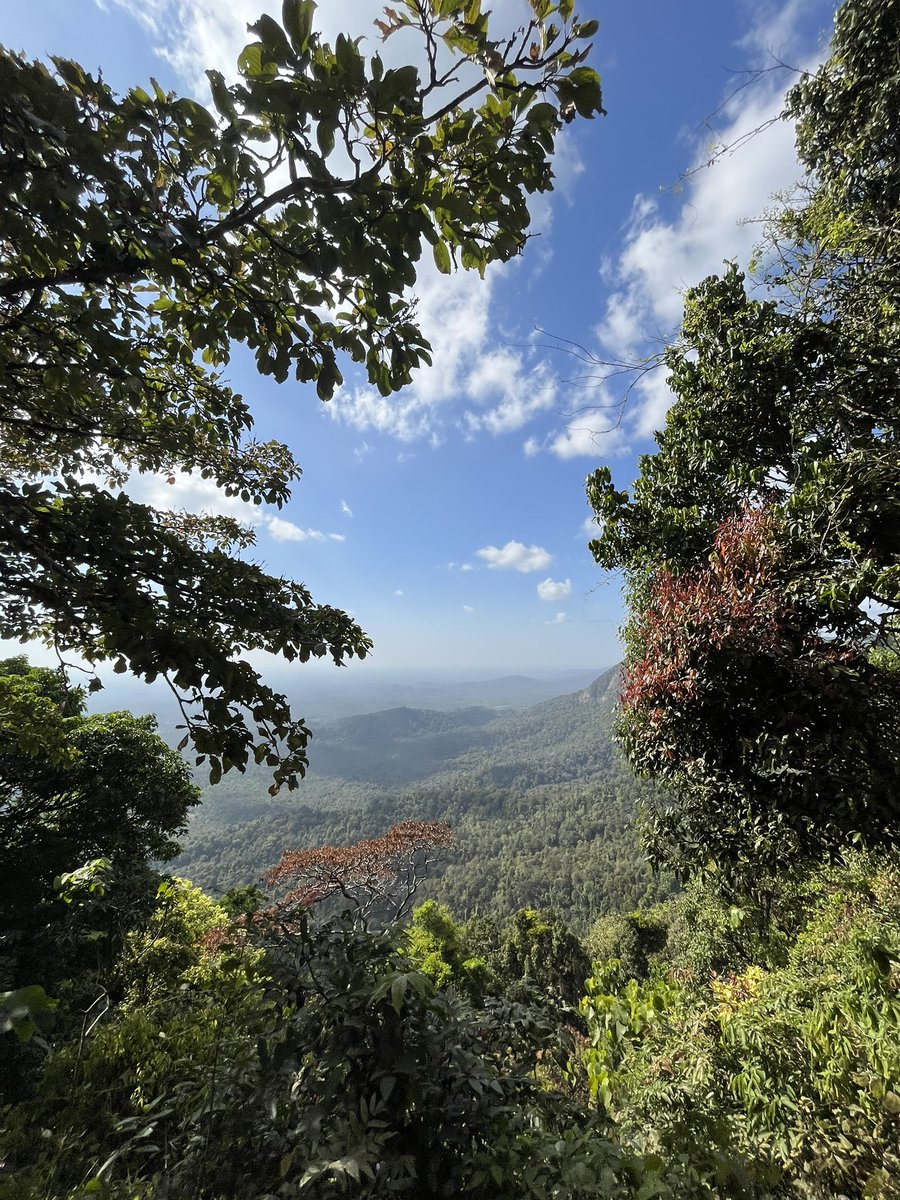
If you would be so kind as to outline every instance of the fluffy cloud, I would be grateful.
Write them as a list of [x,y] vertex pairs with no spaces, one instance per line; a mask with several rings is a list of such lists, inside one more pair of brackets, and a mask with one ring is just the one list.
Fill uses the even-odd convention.
[[572,589],[571,580],[555,581],[549,577],[537,585],[537,594],[541,600],[549,602],[558,602],[567,598],[571,593]]
[[483,430],[496,434],[518,430],[538,414],[554,407],[557,395],[557,384],[544,363],[529,366],[523,353],[504,348],[484,353],[464,381],[465,394],[469,399],[490,406],[483,413],[468,409],[465,415],[468,428],[473,432]]
[[[684,291],[721,267],[724,259],[747,262],[759,237],[759,226],[752,222],[769,208],[773,193],[789,189],[800,173],[794,150],[793,126],[779,118],[784,106],[784,90],[796,77],[778,70],[733,93],[718,111],[716,137],[722,150],[710,160],[708,128],[696,138],[692,166],[676,204],[671,197],[636,196],[619,255],[604,260],[600,272],[610,291],[597,331],[596,362],[640,362],[674,334],[681,321]],[[526,455],[545,449],[564,459],[583,455],[611,457],[625,449],[631,441],[647,438],[662,425],[672,399],[662,368],[635,374],[622,425],[610,429],[610,415],[626,387],[619,378],[615,395],[610,384],[598,385],[596,411],[583,413],[539,446],[532,438],[525,445]],[[757,60],[763,55],[797,63],[803,69],[813,69],[822,56],[820,48],[810,54],[809,17],[822,13],[819,0],[789,0],[785,3],[756,5],[754,22],[741,43]]]
[[606,459],[626,453],[630,447],[621,425],[603,428],[601,421],[595,421],[593,428],[589,419],[582,416],[571,422],[563,429],[549,438],[546,447],[554,456],[564,459],[579,457],[588,457],[595,460],[602,458]]
[[[440,274],[428,258],[417,267],[418,318],[423,332],[433,345],[432,365],[415,372],[412,384],[395,396],[383,397],[368,385],[344,386],[327,407],[328,415],[362,432],[373,430],[405,442],[438,438],[444,412],[462,397],[472,398],[471,386],[483,395],[491,380],[491,356],[487,349],[491,298],[497,271],[489,272],[484,281],[473,272],[457,272],[448,277]],[[510,408],[508,393],[501,394],[498,407],[506,401]],[[499,368],[494,373],[495,379],[503,376]],[[502,425],[503,417],[498,415],[494,422]]]
[[[426,248],[414,290],[421,327],[434,347],[432,367],[416,372],[412,384],[396,396],[385,398],[352,376],[326,410],[331,417],[361,432],[373,430],[407,443],[424,439],[438,445],[446,425],[461,420],[470,434],[500,434],[518,429],[538,414],[553,407],[556,386],[542,366],[536,366],[528,349],[518,353],[494,344],[492,303],[495,281],[502,272],[520,269],[519,264],[495,265],[482,282],[477,273],[459,271],[448,277],[437,271]],[[279,18],[281,3],[271,0],[147,0],[135,7],[130,0],[112,0],[150,33],[156,53],[167,61],[202,102],[209,102],[206,68],[215,67],[234,80],[236,57],[249,38],[247,28],[264,10]],[[382,15],[383,0],[333,0],[316,11],[316,28],[332,44],[340,31],[362,37],[364,54],[377,50],[388,67],[411,61],[426,66],[421,41],[413,32],[399,33],[382,45],[373,22]],[[583,168],[574,137],[562,137],[553,162],[558,185],[564,194],[570,192]],[[495,0],[491,7],[497,30],[513,29],[522,23],[522,0]],[[532,197],[532,229],[550,229],[552,197]]]
[[346,539],[344,534],[323,532],[313,528],[303,528],[256,505],[242,501],[237,497],[229,497],[212,481],[190,473],[179,472],[171,476],[140,474],[131,477],[126,488],[128,495],[137,502],[161,509],[217,516],[227,516],[254,530],[262,530],[278,542],[329,541],[342,542]]
[[552,562],[552,557],[544,548],[534,545],[528,547],[518,541],[510,541],[500,548],[491,545],[478,550],[475,553],[486,562],[490,569],[512,569],[523,573],[527,573],[544,569]]
[[462,611],[467,614],[472,614],[475,610],[473,606],[467,605],[462,605]]
[[548,625],[560,625],[568,622],[568,615],[564,612],[557,612],[553,618],[544,623]]
[[342,500],[340,502],[340,511],[345,515],[351,518],[353,517],[353,513],[346,501]]

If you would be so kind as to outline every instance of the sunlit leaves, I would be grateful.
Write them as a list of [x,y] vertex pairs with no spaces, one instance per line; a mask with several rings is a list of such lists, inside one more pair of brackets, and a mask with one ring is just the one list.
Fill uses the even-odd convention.
[[[272,578],[239,559],[253,533],[217,518],[183,519],[132,503],[118,491],[135,471],[161,474],[171,482],[192,471],[248,504],[284,504],[300,471],[287,449],[248,442],[253,417],[221,377],[236,340],[249,349],[261,374],[310,384],[327,401],[344,380],[342,358],[361,364],[370,384],[385,396],[406,385],[431,358],[409,297],[424,244],[431,245],[437,270],[485,269],[520,252],[527,238],[529,193],[551,189],[550,153],[562,119],[599,110],[597,76],[580,65],[584,36],[560,9],[566,30],[553,45],[536,23],[526,42],[492,39],[478,0],[388,6],[380,30],[415,29],[425,45],[426,71],[365,58],[364,41],[341,35],[329,46],[315,32],[312,0],[285,0],[280,17],[265,14],[253,25],[232,86],[216,70],[208,73],[214,112],[153,85],[119,97],[100,79],[61,59],[52,71],[7,52],[0,54],[0,122],[10,170],[2,176],[0,223],[0,420],[3,424],[8,602],[0,626],[5,637],[37,637],[150,679],[165,675],[180,692],[197,757],[214,778],[259,757],[275,767],[275,785],[295,786],[305,767],[308,731],[248,665],[243,653],[258,648],[296,662],[329,655],[338,664],[369,651],[369,640],[345,614],[315,605],[305,588]],[[473,89],[436,69],[438,43],[469,59],[481,74]],[[19,487],[31,477],[55,482]]]
[[[845,845],[890,842],[900,830],[897,637],[900,624],[900,474],[897,451],[900,380],[900,272],[893,229],[899,195],[894,99],[898,34],[895,6],[850,1],[838,12],[834,58],[790,93],[801,155],[811,173],[792,204],[777,211],[757,262],[770,298],[758,298],[734,265],[688,292],[681,336],[664,354],[675,399],[655,454],[645,456],[632,492],[617,489],[607,468],[589,480],[589,496],[603,527],[591,550],[602,567],[626,569],[629,585],[628,676],[622,733],[633,764],[674,784],[672,795],[648,815],[653,853],[684,871],[714,869],[750,884],[760,868],[839,853]],[[772,556],[756,570],[722,574],[721,532],[749,512],[770,514]],[[878,54],[870,53],[871,28],[878,24]]]

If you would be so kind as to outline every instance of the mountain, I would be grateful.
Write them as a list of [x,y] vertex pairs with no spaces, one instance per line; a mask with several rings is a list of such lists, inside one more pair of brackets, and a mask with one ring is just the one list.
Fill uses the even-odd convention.
[[231,777],[204,793],[204,802],[191,821],[183,855],[174,869],[213,891],[256,880],[288,848],[347,843],[377,834],[402,819],[446,819],[455,830],[456,848],[422,893],[447,901],[461,914],[477,911],[504,913],[526,905],[556,909],[576,926],[605,911],[651,902],[671,889],[671,881],[652,878],[642,856],[634,827],[635,805],[647,788],[633,778],[615,751],[611,734],[620,677],[616,666],[579,691],[549,699],[521,711],[499,715],[483,705],[444,712],[400,707],[321,725],[311,746],[311,773],[292,797],[268,797],[269,775],[262,769]]
[[425,777],[452,763],[459,755],[490,740],[488,728],[498,720],[496,710],[485,707],[473,707],[448,711],[400,707],[365,715],[355,716],[320,726],[312,742],[310,779],[330,778],[356,782],[375,782],[382,786],[400,786]]

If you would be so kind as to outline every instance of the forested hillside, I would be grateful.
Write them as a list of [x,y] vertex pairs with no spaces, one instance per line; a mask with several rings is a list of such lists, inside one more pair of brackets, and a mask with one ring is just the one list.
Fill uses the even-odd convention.
[[507,915],[524,906],[552,909],[578,929],[599,913],[652,902],[671,891],[672,879],[651,874],[635,829],[636,803],[649,788],[635,780],[613,747],[612,730],[620,670],[615,667],[582,691],[499,717],[487,707],[441,712],[403,708],[348,719],[318,728],[310,753],[311,770],[298,791],[286,800],[267,797],[268,777],[261,771],[227,780],[204,793],[204,802],[194,811],[176,870],[214,893],[257,882],[284,850],[353,842],[382,834],[390,826],[404,820],[445,820],[454,828],[455,845],[422,886],[421,894],[450,904],[456,912]]

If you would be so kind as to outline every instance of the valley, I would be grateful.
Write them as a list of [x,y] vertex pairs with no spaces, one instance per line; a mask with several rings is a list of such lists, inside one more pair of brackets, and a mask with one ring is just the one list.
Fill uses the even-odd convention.
[[[379,835],[392,824],[405,819],[447,819],[455,833],[455,848],[422,889],[422,897],[445,901],[460,917],[479,913],[504,916],[525,906],[552,910],[577,929],[606,911],[636,908],[671,894],[672,880],[652,875],[645,863],[634,826],[636,807],[647,786],[634,778],[613,747],[611,728],[619,671],[614,666],[585,687],[508,713],[482,705],[444,709],[398,707],[323,723],[314,731],[310,772],[297,791],[270,798],[265,768],[226,776],[192,813],[183,853],[172,869],[214,893],[255,881],[285,850],[351,842]],[[498,694],[497,681],[486,681],[485,695]],[[478,695],[475,685],[463,689],[467,696]]]

